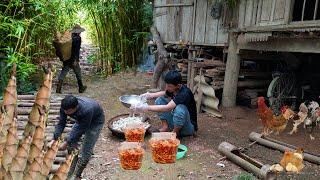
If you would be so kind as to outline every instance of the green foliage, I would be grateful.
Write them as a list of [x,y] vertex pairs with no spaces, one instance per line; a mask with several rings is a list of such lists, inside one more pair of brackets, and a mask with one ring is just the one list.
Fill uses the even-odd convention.
[[252,174],[246,173],[242,173],[238,175],[234,177],[233,176],[233,180],[255,180],[255,178]]
[[11,67],[13,63],[17,63],[17,78],[19,86],[19,92],[27,92],[34,89],[34,87],[30,82],[30,77],[35,71],[35,65],[31,64],[33,59],[43,56],[49,56],[53,55],[52,39],[55,32],[68,29],[73,25],[76,18],[76,11],[75,6],[71,5],[72,1],[66,0],[53,0],[49,1],[45,0],[27,0],[23,1],[17,0],[0,1],[0,55],[7,58],[2,59],[1,70],[1,82],[0,91],[2,91],[6,84],[10,73]]
[[91,64],[95,63],[97,60],[97,55],[95,54],[90,54],[87,58],[87,62]]
[[0,56],[8,57],[5,60],[1,59],[0,91],[1,93],[6,84],[9,76],[12,64],[16,62],[18,71],[17,76],[19,87],[23,87],[19,91],[24,92],[32,90],[33,86],[30,82],[30,77],[36,72],[35,65],[32,64],[33,60],[45,56],[54,56],[54,52],[52,44],[53,37],[55,32],[62,32],[72,28],[75,23],[85,25],[87,35],[91,38],[92,42],[99,47],[99,54],[88,58],[90,63],[99,60],[100,69],[107,75],[119,71],[128,67],[134,67],[137,63],[138,58],[152,22],[152,7],[148,0],[64,0],[6,0],[0,2]]
[[152,24],[152,7],[148,0],[143,0],[139,1],[133,0],[105,1],[97,0],[81,0],[83,1],[78,1],[81,7],[85,9],[86,19],[90,19],[85,22],[90,29],[94,30],[94,34],[91,30],[89,34],[94,43],[99,46],[99,57],[101,69],[107,74],[110,74],[118,71],[128,66],[132,67],[136,65],[142,47],[144,43],[144,40],[147,35]]

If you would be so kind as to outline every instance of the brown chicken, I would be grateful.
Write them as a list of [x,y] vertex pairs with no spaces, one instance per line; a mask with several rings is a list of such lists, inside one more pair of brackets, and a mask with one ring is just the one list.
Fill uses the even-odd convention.
[[299,173],[303,168],[304,167],[303,162],[303,150],[302,148],[298,148],[295,152],[290,152],[292,151],[286,150],[284,153],[284,155],[281,161],[280,160],[280,165],[289,172],[294,172]]
[[279,116],[275,116],[272,110],[266,106],[264,97],[259,97],[258,100],[258,116],[259,116],[263,126],[263,130],[262,134],[266,135],[270,134],[275,131],[276,133],[277,134],[278,134],[284,130],[286,126],[289,119],[293,117],[295,113],[289,108],[290,107],[285,106],[281,108],[281,113]]

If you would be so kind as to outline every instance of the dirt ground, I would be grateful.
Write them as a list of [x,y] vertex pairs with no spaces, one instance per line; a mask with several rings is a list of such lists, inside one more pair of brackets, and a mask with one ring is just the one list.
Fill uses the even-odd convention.
[[[135,75],[131,72],[122,73],[106,78],[90,77],[86,77],[86,85],[88,85],[88,91],[82,95],[93,98],[99,101],[104,108],[106,116],[106,124],[99,139],[94,152],[95,153],[84,173],[84,179],[156,179],[231,179],[235,176],[245,171],[238,166],[227,160],[221,160],[222,156],[218,153],[217,148],[221,142],[226,141],[240,147],[247,147],[250,143],[248,137],[251,132],[261,132],[261,125],[256,114],[256,110],[240,107],[229,109],[222,109],[224,117],[220,119],[212,117],[206,114],[200,114],[198,119],[199,125],[198,138],[188,138],[182,139],[181,143],[186,145],[189,149],[187,156],[183,159],[179,160],[174,164],[166,165],[160,165],[153,162],[148,147],[146,150],[142,168],[137,171],[125,171],[121,169],[117,153],[117,148],[122,141],[112,135],[107,126],[107,121],[117,115],[130,112],[118,100],[119,96],[125,94],[139,94],[145,92],[150,86],[151,76],[139,73]],[[285,131],[278,136],[271,136],[271,137],[296,146],[302,147],[306,150],[320,154],[319,143],[320,145],[320,130],[314,133],[316,140],[311,141],[308,135],[301,126],[299,132],[293,135],[288,135],[288,131],[292,128],[291,122]],[[245,153],[263,163],[272,164],[278,163],[281,159],[283,153],[255,144],[248,149]],[[320,175],[320,166],[309,163],[305,161],[305,167],[300,175],[288,174],[280,174],[278,179],[319,179]],[[77,93],[76,84],[63,87],[64,93]],[[156,125],[159,121],[156,114],[150,113],[151,121]],[[216,164],[220,162],[226,166],[222,168]]]

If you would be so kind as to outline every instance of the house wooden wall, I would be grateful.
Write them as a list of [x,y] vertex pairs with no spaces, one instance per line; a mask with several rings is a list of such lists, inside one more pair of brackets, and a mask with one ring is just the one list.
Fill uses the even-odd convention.
[[241,29],[242,28],[256,26],[262,26],[277,25],[288,24],[290,19],[290,14],[291,8],[293,1],[291,0],[240,0],[239,9],[238,27]]
[[[182,39],[184,42],[188,41],[194,44],[198,45],[223,46],[227,43],[228,39],[228,34],[227,29],[224,29],[221,23],[222,22],[221,18],[219,19],[215,19],[210,15],[211,9],[211,5],[216,0],[154,0],[154,23],[161,36],[162,40],[166,43],[175,43],[179,41],[180,33]],[[179,4],[182,6],[166,7],[159,7],[157,6],[169,5],[172,4]]]

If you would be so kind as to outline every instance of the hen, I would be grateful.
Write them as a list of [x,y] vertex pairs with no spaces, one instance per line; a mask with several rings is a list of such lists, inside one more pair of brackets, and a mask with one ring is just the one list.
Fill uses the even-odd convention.
[[258,100],[258,116],[259,116],[263,126],[263,133],[261,134],[267,135],[275,131],[276,133],[277,134],[278,134],[284,130],[287,124],[288,120],[292,118],[294,116],[294,112],[289,108],[286,106],[282,107],[281,109],[281,113],[279,116],[275,116],[273,112],[270,108],[267,107],[264,97],[259,97]]
[[302,148],[298,148],[297,150],[293,152],[286,150],[284,153],[284,155],[281,161],[280,160],[280,165],[288,172],[294,172],[299,173],[303,168],[304,167],[303,162],[303,150]]
[[298,115],[297,113],[298,119],[294,121],[293,128],[290,134],[296,133],[299,125],[303,123],[304,123],[304,127],[310,132],[310,136],[311,140],[314,140],[314,138],[311,134],[314,128],[315,127],[316,127],[320,119],[320,111],[319,105],[317,102],[313,101],[306,101],[300,105]]

